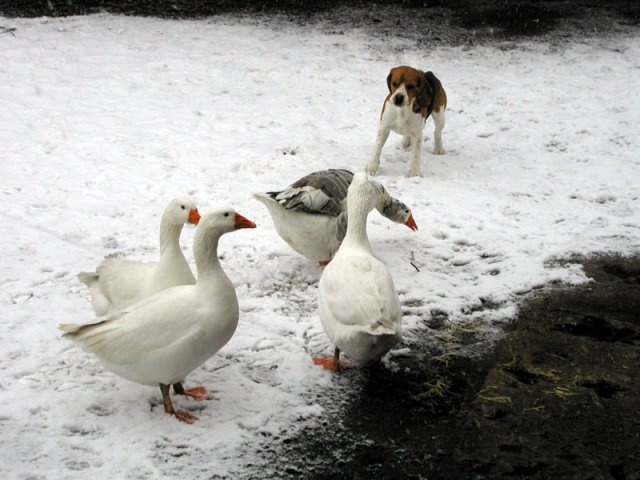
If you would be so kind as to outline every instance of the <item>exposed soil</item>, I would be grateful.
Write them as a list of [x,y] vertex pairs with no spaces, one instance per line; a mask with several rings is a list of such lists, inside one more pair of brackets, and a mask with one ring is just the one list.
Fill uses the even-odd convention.
[[640,478],[640,258],[626,259],[615,256],[602,256],[582,262],[592,282],[579,287],[546,291],[525,302],[505,337],[488,354],[476,359],[443,354],[433,342],[415,342],[409,355],[393,359],[399,368],[345,371],[337,382],[351,382],[358,390],[348,403],[329,415],[322,427],[287,440],[278,452],[265,452],[270,473],[262,478],[349,479],[600,479],[629,480]]

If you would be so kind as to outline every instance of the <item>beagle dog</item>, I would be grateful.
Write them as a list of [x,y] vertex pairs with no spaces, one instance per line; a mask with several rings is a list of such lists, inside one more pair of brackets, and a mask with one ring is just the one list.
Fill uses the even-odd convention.
[[431,71],[425,72],[406,66],[399,66],[391,69],[387,79],[387,84],[390,92],[387,96],[383,105],[377,137],[373,154],[366,168],[367,173],[375,173],[379,166],[382,149],[391,130],[404,136],[402,144],[404,149],[412,148],[412,155],[409,176],[422,176],[420,161],[420,154],[422,143],[422,134],[427,118],[432,115],[435,124],[434,139],[434,154],[444,154],[442,143],[441,133],[445,125],[445,112],[447,101],[446,93],[441,83]]

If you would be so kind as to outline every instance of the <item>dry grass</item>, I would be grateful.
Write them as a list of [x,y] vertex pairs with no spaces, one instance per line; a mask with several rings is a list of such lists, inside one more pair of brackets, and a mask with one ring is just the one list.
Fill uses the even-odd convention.
[[433,413],[436,411],[436,407],[443,403],[445,398],[448,396],[451,385],[450,380],[440,376],[428,382],[424,383],[425,390],[421,393],[414,396],[414,399],[430,407]]
[[550,390],[544,390],[543,393],[547,396],[553,397],[557,397],[563,400],[565,400],[572,396],[578,394],[571,387],[567,386],[557,386]]
[[497,387],[489,386],[491,387],[486,387],[479,392],[476,399],[483,402],[487,402],[501,404],[506,404],[511,405],[512,403],[511,397],[504,395],[496,395],[492,394],[492,391],[496,390]]

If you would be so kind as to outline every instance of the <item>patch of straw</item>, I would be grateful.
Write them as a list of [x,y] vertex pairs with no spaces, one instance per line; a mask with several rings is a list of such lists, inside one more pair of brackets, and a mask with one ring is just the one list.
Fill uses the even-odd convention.
[[488,387],[481,390],[477,396],[476,399],[484,402],[488,402],[502,404],[506,404],[511,405],[512,401],[510,397],[505,395],[494,395],[489,392],[497,387]]
[[557,386],[553,389],[543,391],[544,394],[548,396],[554,396],[559,398],[565,400],[572,396],[578,394],[570,388],[561,386]]

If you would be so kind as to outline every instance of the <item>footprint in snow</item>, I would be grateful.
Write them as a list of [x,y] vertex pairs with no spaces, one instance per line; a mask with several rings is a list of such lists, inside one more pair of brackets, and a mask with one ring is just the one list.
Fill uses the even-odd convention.
[[90,413],[94,415],[102,417],[111,415],[116,412],[112,406],[99,404],[94,404],[89,406],[86,410]]

